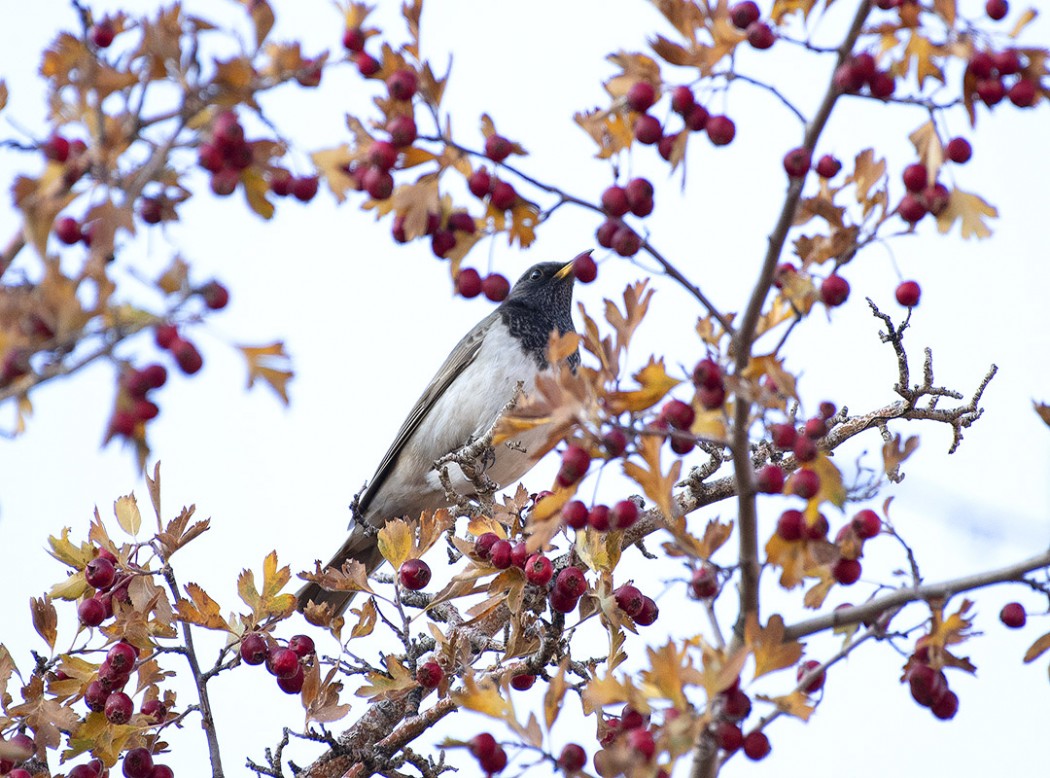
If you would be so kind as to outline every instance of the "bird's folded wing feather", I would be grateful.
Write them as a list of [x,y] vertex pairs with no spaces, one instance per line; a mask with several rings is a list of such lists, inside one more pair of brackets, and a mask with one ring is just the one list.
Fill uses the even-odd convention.
[[364,513],[396,465],[398,459],[405,446],[441,396],[461,372],[474,361],[478,354],[486,333],[499,316],[498,309],[478,323],[453,349],[439,369],[424,393],[417,401],[399,431],[393,443],[381,462],[374,476],[361,498],[357,508]]

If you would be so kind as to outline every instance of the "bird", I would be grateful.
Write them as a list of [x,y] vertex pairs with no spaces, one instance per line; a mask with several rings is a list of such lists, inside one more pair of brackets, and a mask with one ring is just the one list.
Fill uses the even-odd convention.
[[[548,363],[547,350],[551,333],[574,333],[571,309],[574,283],[573,262],[542,262],[526,270],[499,305],[475,326],[454,347],[408,415],[355,506],[356,520],[351,522],[349,536],[325,567],[339,570],[349,559],[363,563],[369,575],[385,561],[379,551],[376,531],[394,518],[416,519],[422,513],[451,505],[434,462],[483,436],[521,391],[526,396],[535,389],[536,379],[542,372],[561,369]],[[486,477],[502,488],[525,476],[546,450],[546,432],[542,427],[521,433],[497,447],[484,461]],[[329,605],[334,616],[346,610],[354,592],[329,591],[311,581],[296,594],[300,611],[312,603]],[[452,464],[447,470],[456,493],[470,495],[473,482]],[[578,350],[565,359],[572,370],[580,363]]]

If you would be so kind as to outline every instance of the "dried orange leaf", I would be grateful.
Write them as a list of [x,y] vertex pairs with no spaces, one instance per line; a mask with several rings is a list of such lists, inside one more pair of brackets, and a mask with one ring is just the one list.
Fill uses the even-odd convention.
[[57,612],[49,596],[46,595],[40,598],[30,598],[30,604],[34,629],[45,641],[50,649],[54,649],[55,642],[57,638]]
[[283,342],[279,341],[263,346],[237,346],[247,360],[248,370],[248,379],[247,388],[251,388],[257,379],[262,380],[272,388],[287,406],[290,402],[287,391],[287,384],[294,376],[294,372],[290,368],[290,356],[285,352]]
[[901,446],[901,438],[900,434],[895,434],[890,440],[885,442],[883,446],[884,472],[888,474],[895,474],[901,464],[909,458],[919,446],[919,436],[911,436]]
[[373,701],[400,699],[419,686],[412,673],[393,655],[386,655],[385,662],[388,674],[373,672],[366,675],[368,683],[357,690],[355,694],[361,697],[365,697]]
[[771,672],[793,666],[801,656],[803,648],[802,644],[796,641],[784,641],[784,620],[779,614],[773,614],[769,619],[765,628],[760,628],[755,614],[749,612],[745,627],[745,638],[747,646],[753,651],[756,665],[754,677],[757,678]]
[[218,630],[233,631],[227,621],[222,617],[220,605],[207,594],[203,588],[194,583],[190,583],[185,586],[186,592],[189,596],[189,600],[180,598],[176,603],[176,611],[178,618],[182,621],[209,629]]
[[1050,427],[1050,404],[1040,403],[1033,401],[1034,410],[1044,422],[1046,424]]
[[988,203],[977,194],[967,192],[954,188],[951,193],[947,208],[937,216],[938,231],[942,233],[947,233],[958,219],[961,224],[961,234],[964,239],[976,238],[981,239],[989,237],[992,233],[985,222],[985,218],[998,218],[998,212],[996,208]]
[[1024,656],[1024,662],[1029,663],[1035,660],[1050,648],[1050,633],[1047,633],[1036,640],[1026,652]]

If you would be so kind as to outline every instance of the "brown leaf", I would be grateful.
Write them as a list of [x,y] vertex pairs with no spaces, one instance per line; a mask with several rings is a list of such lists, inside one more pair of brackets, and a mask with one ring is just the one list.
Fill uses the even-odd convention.
[[59,747],[62,732],[71,733],[76,729],[79,722],[79,715],[70,707],[44,696],[43,679],[38,675],[34,675],[22,690],[24,702],[18,705],[10,707],[7,712],[11,717],[22,718],[27,726],[34,731],[36,743],[51,749]]
[[344,563],[341,569],[337,570],[330,567],[322,570],[320,563],[316,563],[314,573],[300,573],[298,578],[319,584],[323,588],[333,591],[362,591],[375,594],[368,581],[368,571],[364,564],[356,560],[351,560]]
[[1024,656],[1024,662],[1029,663],[1035,660],[1050,648],[1050,633],[1046,633],[1039,638],[1029,647]]
[[162,555],[165,559],[169,558],[174,552],[183,547],[208,529],[210,525],[210,519],[201,520],[196,522],[191,526],[189,523],[195,511],[195,506],[184,507],[177,517],[169,521],[164,531],[157,534],[156,538],[162,549]]
[[[328,723],[339,720],[345,717],[351,708],[350,704],[340,704],[339,695],[343,687],[342,681],[334,679],[339,671],[339,667],[332,667],[322,681],[319,677],[319,666],[315,661],[307,671],[307,677],[304,681],[302,698],[306,712],[306,722]],[[309,678],[310,686],[309,695],[306,682]]]
[[679,479],[682,466],[681,460],[676,460],[671,466],[666,474],[662,473],[660,463],[661,440],[657,436],[647,435],[642,437],[637,449],[648,468],[631,461],[624,462],[623,469],[626,475],[636,481],[643,489],[645,493],[661,510],[666,518],[671,518],[674,514],[672,489]]
[[584,113],[578,113],[574,115],[574,119],[579,126],[586,131],[599,146],[599,151],[596,156],[600,159],[609,159],[622,150],[630,147],[634,138],[632,125],[625,116],[617,112],[599,109]]
[[45,641],[50,649],[54,649],[57,633],[57,612],[48,595],[38,598],[30,598],[30,604],[34,629]]
[[756,664],[754,676],[756,678],[771,672],[793,666],[801,657],[803,646],[798,641],[784,641],[784,620],[779,614],[773,614],[769,619],[765,628],[760,628],[755,614],[750,613],[747,618],[745,629],[746,644],[753,652]]
[[896,474],[900,465],[910,457],[919,446],[919,436],[910,436],[902,447],[900,434],[895,434],[890,440],[885,442],[883,446],[884,472],[888,475]]
[[273,11],[267,0],[240,0],[247,7],[255,30],[255,42],[257,51],[261,46],[274,26],[275,19]]
[[195,583],[189,583],[184,587],[190,599],[179,599],[176,604],[176,612],[181,621],[214,630],[232,631],[228,622],[222,617],[220,605],[206,593],[204,589]]
[[544,709],[545,721],[548,731],[553,726],[561,710],[564,697],[567,687],[565,675],[569,662],[569,656],[564,656],[559,664],[557,672],[551,675],[544,697]]
[[939,171],[944,161],[944,149],[932,119],[910,133],[909,138],[916,150],[921,163],[925,165],[930,181],[935,181]]
[[368,683],[359,688],[355,693],[358,696],[367,698],[371,701],[400,699],[418,687],[414,676],[401,662],[398,658],[392,655],[385,655],[385,663],[388,673],[372,672],[367,675]]
[[1028,8],[1020,15],[1008,34],[1012,38],[1017,38],[1026,26],[1032,22],[1037,17],[1037,11],[1033,8]]
[[998,212],[996,208],[988,203],[977,194],[965,192],[953,187],[947,207],[937,218],[938,230],[942,233],[947,233],[958,220],[961,224],[961,234],[964,240],[973,237],[981,239],[989,237],[992,233],[985,222],[985,218],[998,218]]
[[268,617],[282,618],[294,612],[296,603],[295,595],[289,593],[281,594],[281,591],[291,578],[290,568],[286,566],[279,569],[276,551],[271,551],[264,560],[263,571],[263,586],[261,592],[256,589],[254,575],[251,570],[244,569],[238,579],[238,592],[242,600],[251,608],[258,621]]
[[285,352],[283,342],[277,341],[271,344],[263,346],[238,346],[248,364],[248,379],[247,388],[251,388],[257,379],[261,379],[275,391],[285,405],[290,403],[287,391],[287,384],[294,376],[294,372],[290,368],[290,356]]
[[857,154],[855,158],[854,171],[845,179],[845,183],[854,185],[858,203],[866,203],[872,200],[870,193],[872,188],[883,181],[886,171],[886,159],[875,159],[874,150],[869,148]]
[[1050,427],[1050,404],[1040,403],[1033,401],[1034,410],[1043,421]]

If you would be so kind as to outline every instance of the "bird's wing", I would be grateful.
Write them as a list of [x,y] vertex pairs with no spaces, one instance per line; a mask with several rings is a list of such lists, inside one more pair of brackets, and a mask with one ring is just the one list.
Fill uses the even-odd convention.
[[453,349],[439,369],[422,395],[417,401],[397,434],[396,438],[384,457],[358,504],[359,511],[363,514],[396,465],[398,459],[405,446],[437,401],[460,373],[475,360],[485,335],[500,313],[497,309],[470,330]]

